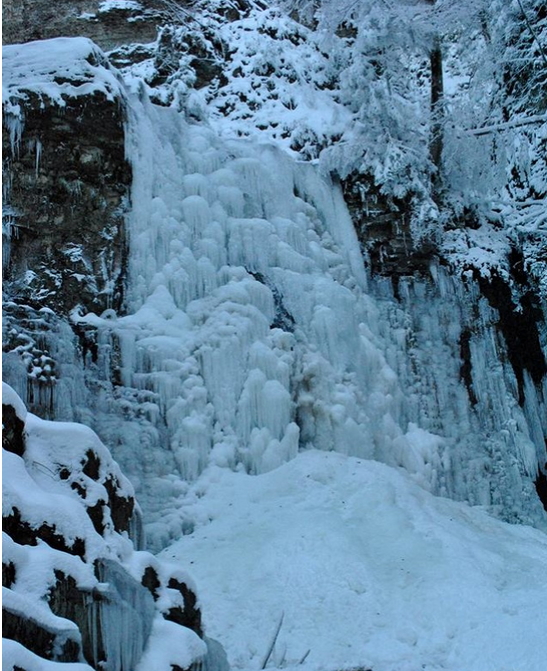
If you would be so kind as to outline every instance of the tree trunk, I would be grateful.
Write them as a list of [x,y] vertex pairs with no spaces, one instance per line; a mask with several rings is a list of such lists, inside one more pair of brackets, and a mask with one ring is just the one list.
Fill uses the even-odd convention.
[[[439,36],[436,35],[429,55],[430,59],[431,94],[430,110],[431,114],[430,155],[431,161],[435,168],[435,171],[432,178],[432,192],[435,202],[439,201],[442,188],[442,169],[443,135],[444,106],[443,93],[443,65],[441,44]],[[435,5],[435,0],[426,0],[431,5]]]

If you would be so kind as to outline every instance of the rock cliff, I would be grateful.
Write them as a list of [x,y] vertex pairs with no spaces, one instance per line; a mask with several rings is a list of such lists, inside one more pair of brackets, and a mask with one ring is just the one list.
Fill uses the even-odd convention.
[[[22,302],[46,305],[59,314],[66,315],[78,305],[102,311],[108,308],[120,309],[123,299],[123,278],[126,247],[125,214],[128,208],[131,172],[125,158],[124,131],[125,110],[122,87],[99,50],[88,40],[79,37],[76,41],[58,42],[45,61],[39,49],[7,47],[4,56],[7,71],[12,72],[3,81],[8,90],[4,106],[3,150],[5,175],[4,208],[4,232],[8,237],[4,273],[8,294]],[[33,69],[33,80],[20,83],[34,59],[43,61]]]

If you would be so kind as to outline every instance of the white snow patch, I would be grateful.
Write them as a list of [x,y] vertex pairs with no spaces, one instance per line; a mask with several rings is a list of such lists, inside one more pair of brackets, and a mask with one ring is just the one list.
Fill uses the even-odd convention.
[[107,13],[114,10],[128,10],[133,11],[138,10],[142,10],[142,4],[134,0],[104,0],[99,4],[98,11],[99,14],[103,13]]
[[183,668],[189,668],[196,660],[205,656],[207,652],[207,645],[192,631],[157,616],[154,621],[149,641],[141,658],[134,671],[171,671],[173,664]]
[[92,671],[93,668],[84,663],[56,662],[45,659],[34,654],[24,647],[15,641],[8,639],[2,639],[2,668],[6,671],[12,671],[15,667],[25,669],[25,671]]
[[[544,626],[543,602],[547,596],[547,537],[535,529],[498,522],[479,509],[434,496],[413,484],[404,472],[375,462],[310,450],[267,474],[254,477],[213,467],[204,473],[186,504],[198,523],[195,530],[162,552],[161,557],[189,562],[199,584],[207,634],[222,640],[234,669],[259,669],[283,613],[283,623],[268,667],[293,668],[311,650],[301,668],[309,670],[364,668],[376,671],[412,671],[416,669],[456,671],[543,671],[545,660],[541,644]],[[407,436],[416,444],[419,437],[415,428]]]

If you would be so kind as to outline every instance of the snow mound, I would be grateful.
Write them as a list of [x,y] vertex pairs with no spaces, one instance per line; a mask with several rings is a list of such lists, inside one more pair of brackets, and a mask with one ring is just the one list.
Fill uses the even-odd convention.
[[93,669],[89,665],[81,663],[60,663],[46,660],[34,654],[20,644],[15,641],[7,639],[3,639],[2,644],[2,666],[6,671],[10,671],[15,668],[23,668],[28,671],[90,671]]
[[541,671],[546,663],[540,645],[544,624],[543,602],[547,595],[547,537],[536,529],[507,525],[488,516],[483,510],[434,496],[414,484],[404,472],[379,463],[331,453],[310,451],[266,474],[253,477],[216,468],[209,469],[196,484],[186,506],[197,522],[194,533],[184,537],[159,555],[190,562],[200,585],[208,632],[222,638],[234,669],[257,669],[263,663],[281,616],[283,622],[268,666],[308,670],[357,668],[378,671],[450,670],[455,671]]

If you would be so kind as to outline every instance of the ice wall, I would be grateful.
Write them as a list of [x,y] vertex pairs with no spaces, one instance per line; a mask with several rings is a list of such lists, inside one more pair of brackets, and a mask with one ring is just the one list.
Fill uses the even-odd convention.
[[544,385],[535,385],[526,372],[524,403],[519,403],[518,381],[509,359],[506,343],[498,328],[499,313],[491,307],[474,279],[453,275],[441,267],[432,267],[432,279],[401,278],[398,288],[398,300],[394,301],[391,281],[378,279],[371,282],[370,292],[377,297],[382,317],[378,323],[388,344],[387,358],[405,391],[405,403],[401,413],[409,427],[404,440],[395,441],[386,461],[414,473],[416,479],[445,495],[484,506],[512,522],[520,521],[545,528],[545,516],[533,484],[545,459],[546,411]]
[[[92,423],[135,484],[147,517],[149,541],[157,548],[193,528],[183,509],[188,480],[196,479],[209,462],[257,474],[272,469],[310,446],[403,466],[429,490],[493,507],[506,517],[542,524],[543,512],[533,490],[540,430],[538,420],[531,421],[515,400],[511,367],[500,362],[492,312],[471,280],[467,285],[433,268],[431,280],[401,282],[399,301],[380,281],[368,281],[355,232],[338,188],[308,163],[298,163],[273,146],[222,140],[205,123],[188,122],[180,110],[150,105],[142,91],[130,101],[127,150],[134,174],[129,240],[128,313],[74,316],[79,328],[98,329],[96,374],[100,381]],[[472,399],[462,374],[462,330],[478,325],[467,338],[475,374]]]
[[[296,163],[273,146],[253,146],[243,142],[222,142],[204,125],[188,124],[174,108],[162,108],[134,100],[129,130],[128,153],[134,172],[132,221],[130,227],[129,314],[120,318],[113,313],[78,317],[79,324],[98,328],[99,377],[118,383],[101,395],[95,425],[139,487],[145,509],[156,507],[165,534],[165,503],[185,489],[182,480],[196,478],[209,461],[258,473],[276,467],[304,447],[313,446],[371,457],[377,449],[374,424],[365,409],[370,384],[389,387],[391,378],[377,380],[369,372],[373,357],[380,357],[364,328],[375,308],[365,294],[366,279],[353,228],[339,192],[310,165]],[[169,534],[181,533],[180,513]],[[377,367],[382,378],[383,364],[378,358]]]

